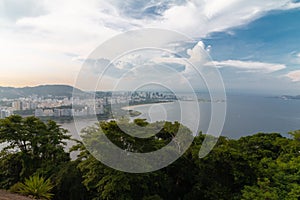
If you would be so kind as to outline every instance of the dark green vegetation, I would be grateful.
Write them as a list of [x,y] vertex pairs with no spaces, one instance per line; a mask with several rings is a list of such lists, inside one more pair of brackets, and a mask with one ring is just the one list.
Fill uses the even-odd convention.
[[142,114],[141,112],[132,110],[129,110],[130,117],[136,117]]
[[53,187],[51,183],[50,179],[45,180],[43,177],[39,177],[38,175],[34,175],[34,176],[29,177],[29,179],[25,179],[24,183],[18,183],[13,186],[12,186],[10,190],[13,192],[19,193],[25,195],[30,195],[36,199],[51,199],[53,195],[49,192]]
[[[70,139],[66,134],[66,130],[61,129],[55,122],[51,121],[45,123],[34,117],[23,118],[19,116],[13,116],[0,120],[0,142],[5,142],[9,145],[0,154],[0,188],[16,190],[21,183],[30,185],[29,180],[43,177],[44,183],[49,179],[52,183],[47,186],[53,187],[51,191],[44,190],[41,195],[54,194],[53,199],[121,199],[145,200],[174,199],[205,199],[209,200],[222,199],[226,200],[230,199],[287,200],[296,200],[300,198],[300,131],[290,132],[291,137],[287,138],[275,133],[268,134],[260,133],[235,140],[224,137],[220,137],[216,145],[209,155],[202,159],[198,159],[198,152],[206,135],[200,133],[194,140],[190,148],[175,162],[169,166],[155,172],[140,174],[133,174],[117,171],[104,165],[93,157],[80,142],[72,148],[81,151],[77,159],[72,161],[69,154],[64,149],[64,142]],[[129,151],[138,152],[148,152],[162,147],[171,141],[180,124],[167,122],[155,137],[144,139],[134,138],[122,132],[115,122],[111,122],[104,122],[92,128],[85,129],[85,143],[90,144],[98,133],[100,126],[108,138],[117,145]],[[143,120],[135,120],[136,125],[155,127],[157,124],[149,124]],[[126,124],[130,127],[133,124]],[[187,130],[186,134],[190,134]]]

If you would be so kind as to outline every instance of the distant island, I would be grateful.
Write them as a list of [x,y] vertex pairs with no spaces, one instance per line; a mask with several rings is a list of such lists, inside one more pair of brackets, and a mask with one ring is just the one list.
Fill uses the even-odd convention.
[[284,95],[276,97],[277,98],[279,98],[285,100],[300,100],[300,95],[294,95],[296,96],[288,95]]

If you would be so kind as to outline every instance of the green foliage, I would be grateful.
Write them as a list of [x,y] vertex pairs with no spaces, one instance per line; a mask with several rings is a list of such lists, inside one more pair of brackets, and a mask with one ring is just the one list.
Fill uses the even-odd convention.
[[[169,166],[151,173],[136,174],[121,172],[108,167],[93,157],[87,149],[92,150],[99,156],[108,156],[111,151],[103,152],[96,148],[92,148],[95,143],[105,144],[104,136],[116,145],[129,152],[138,152],[142,153],[151,152],[162,148],[171,142],[180,128],[185,137],[193,137],[190,131],[178,123],[164,122],[149,123],[142,119],[138,119],[131,123],[124,119],[117,123],[113,121],[100,123],[82,130],[84,143],[78,141],[72,149],[80,152],[77,160],[71,161],[68,153],[64,151],[65,141],[71,138],[66,135],[66,130],[62,129],[53,121],[45,123],[34,117],[24,118],[16,115],[0,120],[0,142],[8,145],[0,154],[0,188],[10,188],[13,192],[21,190],[33,193],[38,198],[42,198],[36,192],[49,194],[50,190],[54,195],[44,195],[44,198],[81,200],[85,199],[102,200],[126,199],[131,200],[155,200],[166,199],[195,200],[202,199],[207,200],[226,199],[291,200],[300,199],[300,131],[290,132],[291,137],[287,138],[275,133],[260,133],[235,140],[224,137],[220,137],[214,148],[206,157],[199,159],[199,150],[202,146],[202,142],[206,137],[215,140],[212,136],[200,134],[194,137],[192,144],[182,156]],[[179,148],[171,148],[169,153],[177,153]],[[134,137],[131,135],[140,136],[150,136],[146,138]],[[123,128],[130,131],[130,135],[125,133]],[[44,184],[44,189],[35,189]],[[45,180],[36,174],[49,178]],[[49,180],[56,184],[51,185]],[[151,135],[154,131],[157,135]],[[16,183],[25,181],[25,183]]]
[[136,119],[135,118],[134,123],[142,127],[144,127],[148,125],[149,123],[144,119]]
[[263,180],[258,180],[258,186],[246,186],[244,190],[243,189],[243,194],[242,199],[245,200],[254,200],[252,199],[261,200],[279,200],[279,197],[276,188],[270,187],[270,182],[267,178]]
[[269,195],[273,197],[270,199],[280,199],[284,200],[295,199],[300,199],[300,188],[299,184],[300,176],[300,157],[298,156],[292,158],[288,161],[286,161],[280,157],[275,160],[264,158],[261,162],[261,174],[264,174],[264,177],[262,181],[259,179],[256,185],[250,186],[245,186],[245,189],[241,192],[243,193],[243,197],[247,197],[251,198],[251,196],[260,194],[263,198],[263,195]]
[[[89,154],[85,149],[81,147],[83,151],[80,155],[84,156],[79,166],[83,174],[84,181],[83,182],[92,194],[93,192],[94,199],[139,199],[158,195],[164,199],[167,198],[172,187],[170,184],[176,184],[175,181],[179,182],[180,178],[178,177],[173,181],[168,177],[168,173],[174,173],[175,171],[171,170],[167,173],[166,171],[162,170],[155,172],[143,174],[133,174],[117,171],[104,165]],[[105,135],[114,143],[124,149],[134,152],[148,152],[156,150],[168,144],[176,134],[179,127],[179,123],[163,123],[161,122],[150,124],[142,120],[137,120],[133,123],[124,122],[121,126],[125,126],[127,130],[134,131],[134,135],[150,133],[157,132],[156,136],[152,136],[145,139],[132,137],[124,133],[114,121],[101,123],[98,127],[91,127],[84,130],[84,139],[85,145],[91,148],[95,141],[101,141],[102,137],[99,133],[100,126]],[[144,126],[144,132],[140,132],[140,130],[135,128],[135,123]],[[174,191],[177,195],[183,183],[183,180],[178,187],[174,187]],[[191,133],[188,129],[182,128],[187,137],[191,137]]]
[[82,182],[83,180],[82,175],[79,169],[78,168],[79,161],[72,161],[67,163],[60,166],[60,170],[56,173],[55,173],[50,177],[53,183],[56,183],[54,184],[53,193],[55,194],[54,199],[73,200],[84,200],[89,199],[89,195],[85,187]]
[[273,142],[269,141],[275,146],[279,147],[276,157],[272,156],[265,156],[258,162],[257,171],[258,181],[251,186],[247,186],[242,190],[243,198],[246,199],[253,199],[254,196],[259,196],[258,200],[259,199],[278,199],[283,200],[300,199],[300,154],[299,150],[300,144],[299,139],[299,131],[289,133],[294,137],[293,140],[289,139],[275,139]]
[[238,145],[236,141],[224,137],[220,137],[216,145],[209,155],[202,159],[197,158],[203,139],[208,136],[200,135],[195,138],[194,142],[191,148],[192,159],[196,166],[193,167],[194,171],[191,177],[194,177],[194,181],[192,185],[192,189],[186,194],[185,199],[197,199],[199,196],[203,199],[240,199],[240,192],[244,185],[251,183],[256,180],[254,171],[247,161],[243,154],[238,151]]
[[53,187],[50,181],[50,179],[45,180],[43,177],[40,177],[37,175],[33,176],[28,178],[30,179],[25,179],[25,182],[23,183],[18,184],[14,186],[13,190],[17,191],[19,193],[24,195],[31,196],[36,199],[51,199],[53,195],[51,192],[50,194],[50,192]]
[[143,198],[143,200],[164,200],[158,195],[154,195],[152,196],[148,196]]
[[53,121],[48,121],[46,124],[39,119],[34,117],[21,118],[23,117],[17,115],[13,115],[0,121],[0,141],[1,143],[5,142],[9,145],[4,149],[18,150],[23,153],[23,154],[33,158],[50,162],[55,162],[60,159],[62,159],[59,153],[63,153],[65,151],[63,149],[66,144],[65,140],[69,140],[70,136],[66,135],[67,130],[61,128]]
[[19,193],[20,187],[23,187],[21,186],[22,184],[23,183],[19,182],[15,184],[9,188],[9,191],[13,193]]
[[21,157],[23,156],[19,153],[9,153],[5,151],[2,151],[0,154],[0,188],[7,189],[11,188],[9,187],[16,183],[20,180],[20,175],[22,171],[23,167],[22,168],[23,164]]
[[0,155],[0,179],[0,187],[7,188],[11,186],[17,182],[21,181],[37,172],[48,177],[53,173],[58,170],[58,166],[62,163],[68,162],[70,159],[69,153],[65,153],[64,149],[67,140],[70,140],[70,136],[66,135],[67,131],[61,128],[53,121],[43,122],[39,118],[31,117],[23,118],[17,115],[13,115],[4,119],[0,119],[0,143],[5,143],[7,146],[2,151]]
[[168,187],[168,181],[166,175],[160,171],[155,172],[151,173],[141,174],[132,174],[118,171],[110,168],[104,165],[100,162],[91,156],[84,160],[80,162],[79,167],[82,171],[84,180],[83,182],[89,191],[92,196],[92,199],[104,199],[111,200],[118,199],[136,199],[138,200],[145,196],[152,196],[157,194],[162,190],[167,191]]
[[[202,159],[199,159],[198,154],[200,148],[205,137],[212,137],[201,134],[195,138],[191,146],[184,154],[184,155],[171,165],[158,171],[145,174],[129,174],[110,169],[98,161],[87,152],[85,148],[81,147],[81,160],[79,167],[83,174],[83,182],[88,189],[94,199],[145,199],[149,198],[174,199],[203,199],[207,200],[222,199],[289,199],[298,198],[299,188],[299,179],[297,169],[300,169],[297,151],[299,144],[296,139],[285,138],[276,133],[269,134],[259,133],[254,135],[240,138],[239,140],[232,140],[225,137],[220,137],[216,145],[209,155]],[[156,135],[145,140],[137,139],[125,134],[114,121],[101,123],[100,125],[106,136],[117,145],[122,148],[132,151],[141,152],[148,152],[162,147],[169,143],[176,134],[179,124],[167,122],[163,127]],[[99,127],[95,127],[84,130],[84,140],[86,145],[96,140],[101,142],[101,137],[97,137]],[[135,120],[135,124],[154,130],[155,127],[160,127],[159,123],[149,124],[143,120]],[[126,126],[130,129],[130,123]]]

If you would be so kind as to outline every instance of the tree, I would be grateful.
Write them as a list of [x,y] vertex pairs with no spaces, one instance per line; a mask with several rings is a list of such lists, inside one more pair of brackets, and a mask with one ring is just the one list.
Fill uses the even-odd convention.
[[[161,170],[149,173],[137,174],[126,173],[109,168],[96,159],[87,151],[83,145],[79,145],[76,147],[81,148],[81,154],[79,167],[82,171],[84,180],[83,182],[92,195],[94,199],[144,199],[170,199],[174,196],[176,197],[181,190],[186,192],[185,187],[183,190],[179,187],[187,183],[183,174],[172,179],[168,176],[174,175],[174,170],[184,166],[183,162],[179,162],[168,170]],[[157,134],[146,139],[133,137],[123,132],[119,127],[115,121],[101,123],[97,126],[88,128],[84,130],[83,138],[85,145],[89,147],[96,142],[101,142],[102,138],[99,134],[99,129],[101,128],[107,138],[108,137],[115,145],[132,152],[147,152],[154,151],[168,144],[176,134],[180,124],[167,122],[163,123],[159,122],[150,124],[142,120],[137,120],[133,123],[124,122],[121,126],[125,126],[127,130],[135,131],[134,135],[143,134],[147,134],[147,132],[157,131]],[[138,129],[134,128],[136,124],[143,127],[147,127],[145,133]],[[186,132],[187,136],[191,137],[191,132],[183,128]],[[185,171],[183,167],[181,171]],[[173,196],[170,194],[174,192]],[[182,191],[182,197],[184,194]],[[176,187],[171,188],[176,185]]]
[[[165,199],[184,200],[243,199],[274,200],[278,199],[289,200],[300,199],[300,131],[294,131],[289,134],[293,137],[286,138],[276,133],[260,133],[235,140],[220,136],[215,146],[205,158],[199,158],[199,151],[205,138],[217,139],[212,136],[201,134],[193,137],[189,130],[178,123],[164,122],[149,123],[142,119],[138,119],[131,123],[126,120],[103,122],[83,130],[83,142],[79,142],[71,149],[80,151],[76,161],[70,161],[69,154],[64,151],[64,147],[66,140],[70,139],[65,130],[60,128],[55,122],[51,121],[45,123],[34,117],[24,118],[14,115],[0,121],[0,142],[8,146],[0,152],[0,187],[7,188],[18,182],[23,182],[27,177],[41,176],[51,180],[55,185],[52,191],[55,195],[53,199],[101,199],[156,200]],[[93,148],[95,144],[107,145],[106,137],[113,143],[128,153],[134,152],[143,153],[155,151],[164,147],[179,136],[178,131],[180,127],[183,132],[183,138],[194,137],[191,145],[182,156],[170,165],[157,171],[137,174],[123,172],[110,168],[99,161],[92,155],[101,156],[110,156],[111,149]],[[176,153],[180,150],[180,142],[184,143],[185,139],[175,144],[165,156]],[[139,166],[146,166],[150,163],[138,162]],[[145,138],[133,136],[150,136]],[[129,162],[129,166],[136,163]],[[93,155],[89,154],[92,149]],[[118,163],[120,158],[116,157]]]
[[250,200],[254,199],[261,200],[279,200],[279,197],[277,192],[277,188],[271,187],[270,185],[270,181],[266,178],[262,180],[259,179],[257,184],[259,185],[257,186],[246,186],[244,190],[242,191],[243,193],[242,199],[245,200]]
[[11,116],[0,120],[0,143],[5,143],[7,146],[2,151],[0,160],[4,161],[10,157],[19,158],[13,162],[17,162],[22,163],[21,173],[19,169],[11,173],[12,177],[17,176],[15,174],[19,173],[19,181],[30,176],[34,173],[38,173],[49,177],[53,170],[57,170],[58,166],[62,163],[69,161],[70,159],[69,153],[65,153],[64,149],[67,140],[70,140],[70,136],[66,134],[67,130],[61,128],[53,121],[49,121],[46,123],[35,117],[29,117],[23,118],[17,115],[13,115]]
[[279,149],[281,149],[277,157],[269,156],[264,156],[259,162],[256,175],[258,176],[258,182],[250,186],[245,186],[242,191],[244,199],[253,199],[254,196],[261,197],[257,199],[269,199],[271,200],[276,199],[291,200],[295,200],[300,198],[300,164],[299,141],[299,130],[291,133],[294,137],[292,140],[287,138],[283,139],[279,142],[275,140],[271,143],[281,145]]
[[15,154],[4,152],[6,151],[2,151],[0,154],[0,188],[9,189],[10,187],[11,186],[18,182],[21,178],[20,175],[22,171],[22,167],[23,163],[22,161],[21,154],[19,153],[13,153]]
[[[221,136],[213,149],[205,158],[199,159],[199,151],[205,138],[214,136],[201,134],[195,136],[192,144],[180,158],[170,165],[157,171],[145,174],[131,174],[122,172],[109,168],[96,159],[87,151],[83,145],[78,145],[81,149],[81,155],[79,167],[83,175],[83,182],[88,189],[94,199],[146,199],[150,198],[159,199],[203,199],[207,200],[220,199],[255,199],[255,194],[259,195],[257,199],[283,199],[284,195],[292,198],[297,197],[300,189],[297,185],[299,178],[297,174],[298,163],[298,159],[286,160],[295,156],[296,151],[288,149],[295,141],[275,133],[271,134],[260,133],[254,135],[241,138],[237,140],[229,139]],[[102,137],[99,136],[99,128],[116,145],[123,149],[134,152],[147,152],[154,151],[163,147],[169,143],[176,135],[180,123],[165,122],[163,128],[158,131],[156,135],[145,139],[133,137],[123,132],[119,125],[114,121],[101,123],[97,126],[88,128],[83,131],[84,135],[84,143],[88,147],[96,142],[102,141]],[[156,128],[161,127],[161,123],[149,123],[139,119],[132,123],[120,124],[128,130],[135,131],[135,135],[143,134],[143,131],[133,128],[133,124],[148,128],[145,130],[156,130]],[[283,165],[283,162],[289,162],[294,161],[287,166]],[[97,153],[97,149],[93,149],[93,153]],[[283,160],[280,163],[279,158]],[[191,133],[186,132],[187,135]],[[285,184],[288,182],[292,184]]]
[[212,137],[212,136],[200,134],[199,136],[195,137],[193,144],[190,148],[192,152],[192,159],[195,164],[194,182],[192,182],[192,188],[188,194],[186,194],[185,199],[197,199],[199,198],[208,200],[219,199],[240,199],[241,195],[241,190],[245,184],[250,184],[256,181],[255,172],[244,156],[242,152],[239,152],[239,144],[235,140],[231,140],[225,137],[220,137],[214,148],[206,157],[199,159],[199,150],[205,137]]
[[90,199],[89,196],[90,196],[82,182],[83,181],[82,174],[78,167],[77,167],[79,163],[79,160],[75,161],[71,161],[67,163],[61,165],[59,171],[51,175],[51,179],[54,184],[53,193],[55,194],[54,199],[61,200],[83,200]]

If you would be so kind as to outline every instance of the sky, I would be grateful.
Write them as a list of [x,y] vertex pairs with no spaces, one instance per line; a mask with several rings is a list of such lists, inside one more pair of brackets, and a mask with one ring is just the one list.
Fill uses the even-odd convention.
[[[227,91],[259,93],[300,94],[300,2],[291,0],[186,0],[167,0],[163,1],[153,0],[146,1],[142,0],[114,0],[110,1],[94,0],[21,0],[0,0],[0,86],[12,86],[16,87],[33,86],[43,84],[65,84],[74,85],[78,75],[84,64],[90,61],[91,53],[105,42],[128,31],[139,30],[145,28],[158,28],[177,32],[193,39],[193,42],[178,43],[172,50],[176,53],[183,53],[188,61],[199,63],[203,65],[213,65],[219,70]],[[187,75],[189,82],[199,81],[199,85],[203,84],[180,58],[173,55],[166,55],[162,52],[145,50],[125,56],[114,62],[103,80],[102,89],[107,90],[111,89],[124,73],[124,68],[133,73],[126,74],[127,80],[135,75],[137,78],[143,76],[143,80],[158,80],[163,76],[172,75],[174,79],[179,80],[182,75]],[[110,63],[112,59],[101,57],[96,60],[102,65]],[[129,70],[142,63],[144,67],[136,71]],[[159,69],[162,73],[149,73]],[[115,43],[113,47],[117,49],[119,44]],[[162,45],[168,38],[163,37]],[[170,73],[170,66],[174,71]],[[153,36],[157,41],[158,36]],[[130,82],[134,85],[138,82]]]

